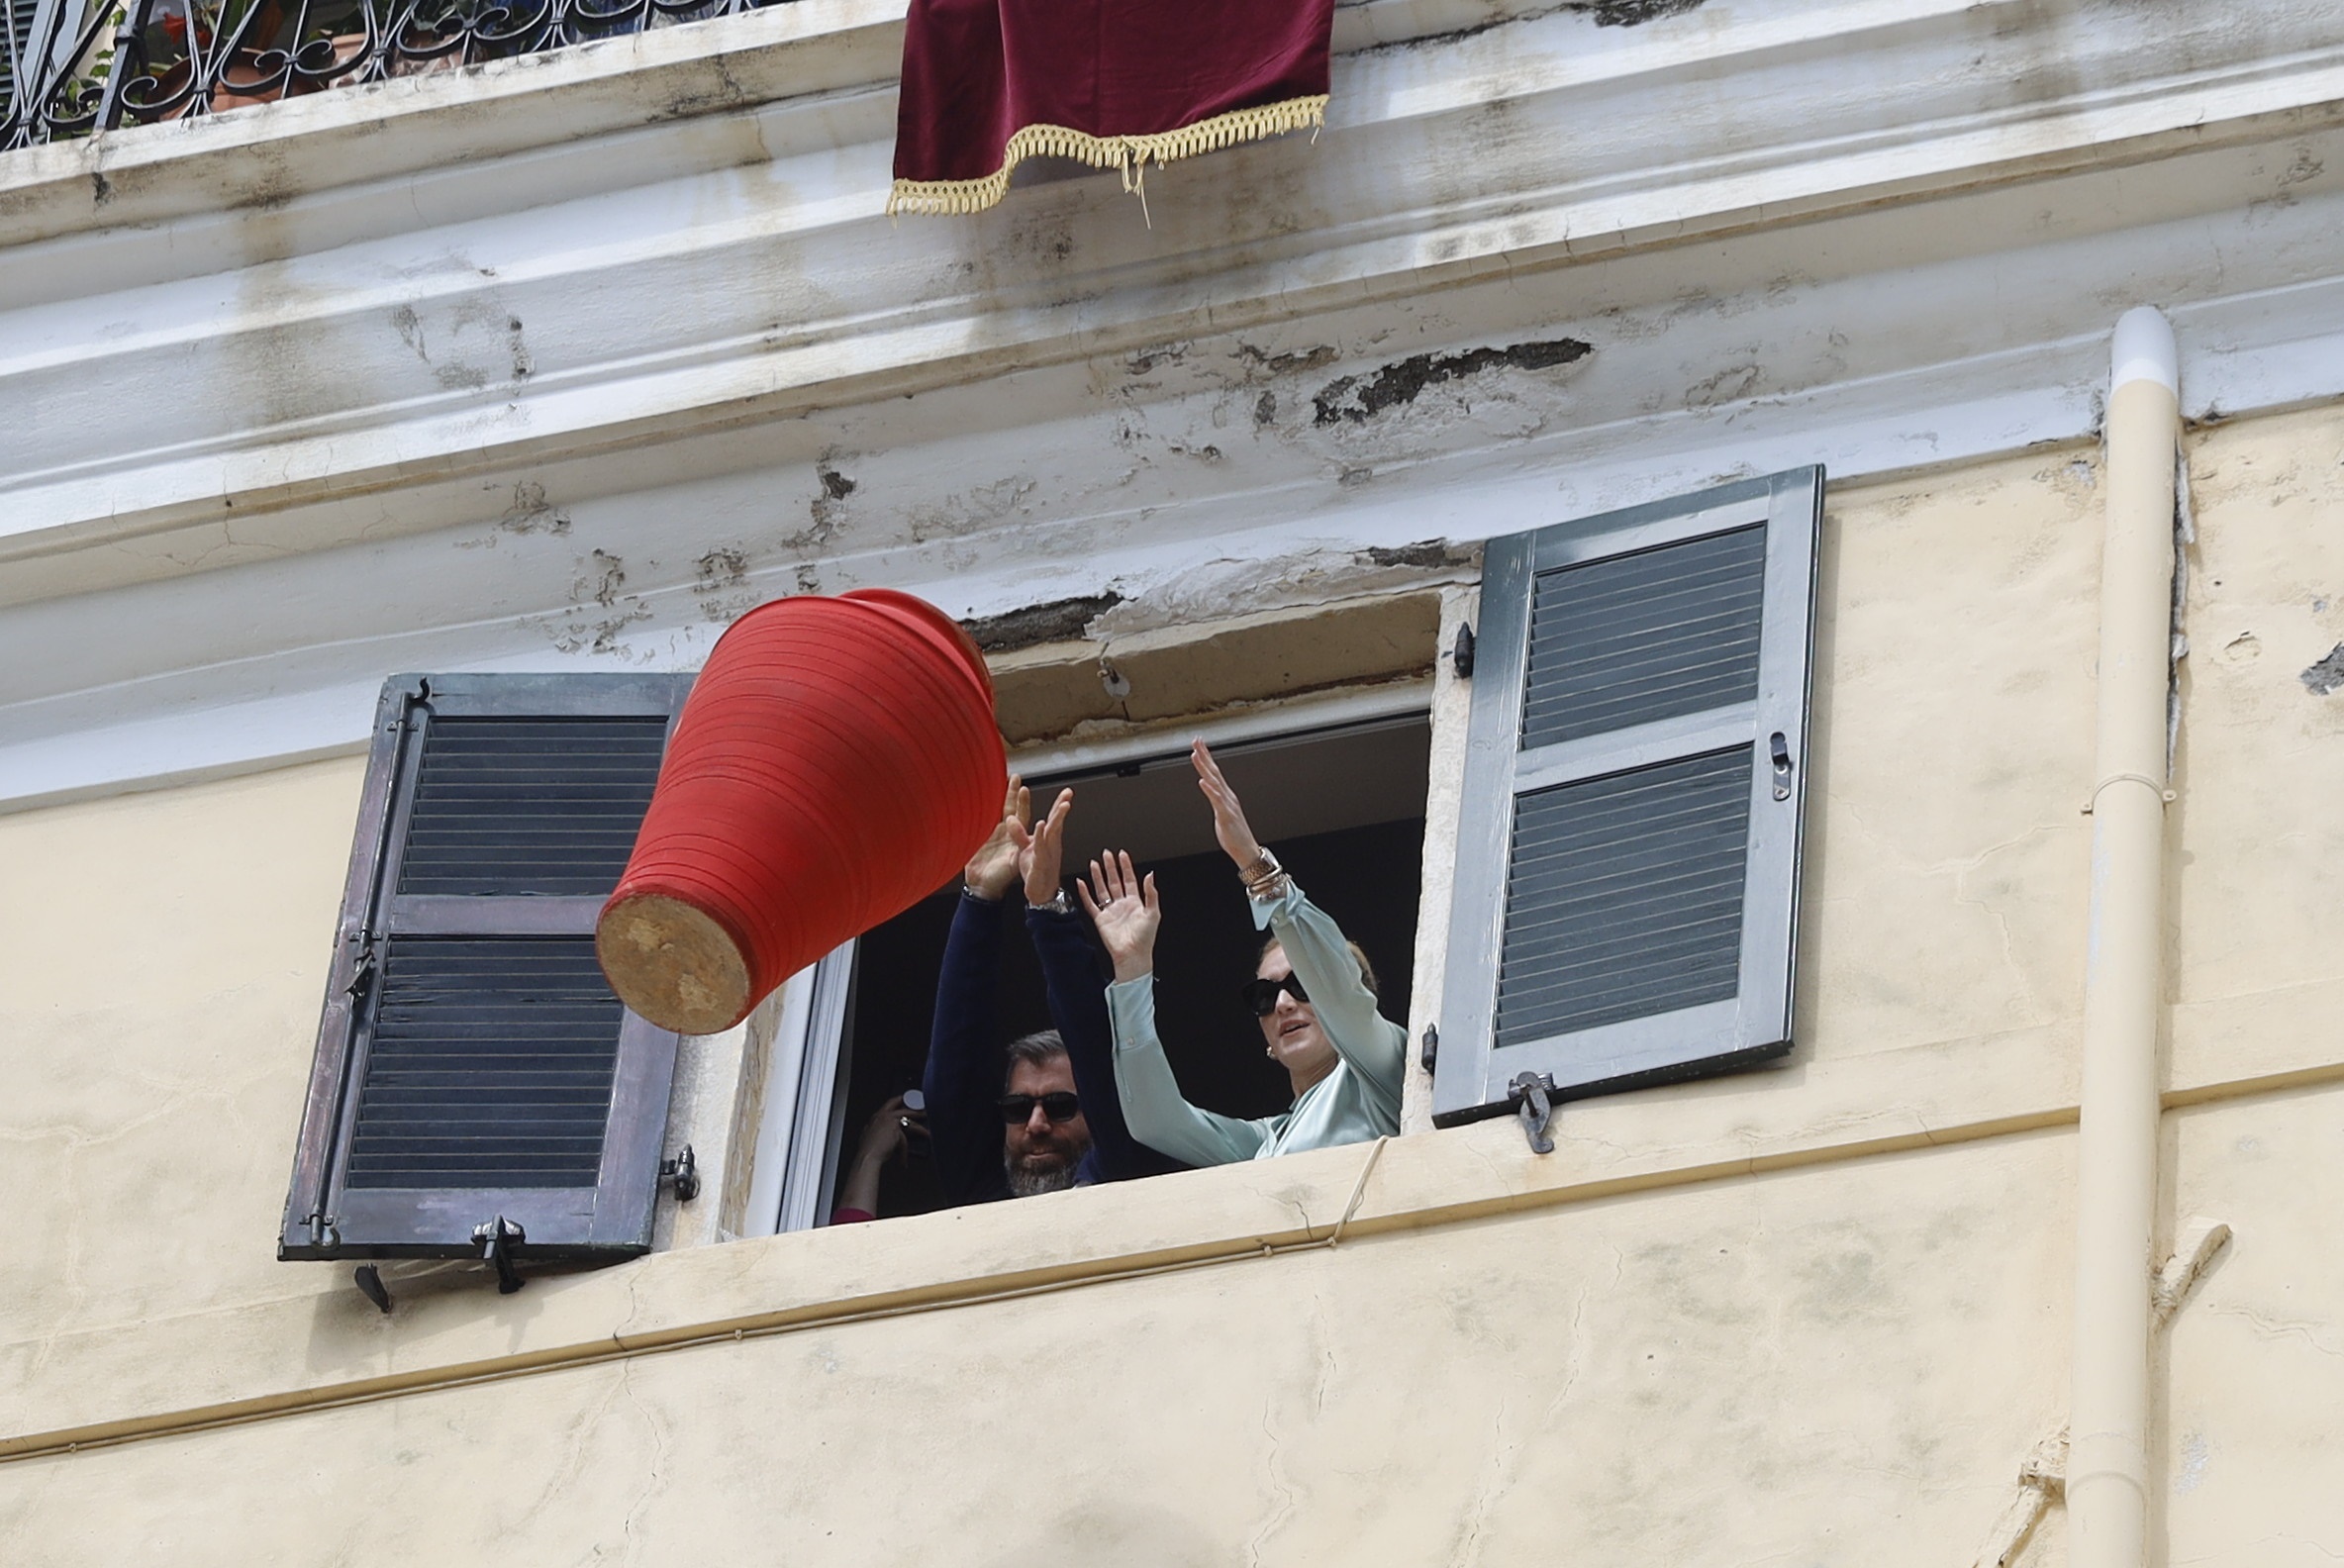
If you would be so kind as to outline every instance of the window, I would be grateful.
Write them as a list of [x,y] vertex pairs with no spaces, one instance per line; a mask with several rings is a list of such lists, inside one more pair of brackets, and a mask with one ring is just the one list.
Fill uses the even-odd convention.
[[593,953],[595,918],[626,864],[690,676],[398,676],[386,685],[378,711],[313,1073],[279,1245],[280,1258],[478,1255],[497,1226],[536,1257],[604,1260],[647,1251],[677,1038],[627,1012],[605,984]]
[[1721,1072],[1788,1051],[1822,470],[1812,467],[1491,541],[1487,551],[1434,1099],[1435,1121],[1448,1124],[1505,1111],[1526,1073],[1560,1096],[1580,1096]]
[[[1156,877],[1167,915],[1156,952],[1158,1018],[1184,1093],[1197,1104],[1243,1118],[1283,1112],[1292,1100],[1291,1083],[1263,1054],[1260,1036],[1236,992],[1253,971],[1259,941],[1240,885],[1213,838],[1209,814],[1197,792],[1184,731],[1156,737],[1151,747],[1107,768],[1030,778],[1037,815],[1066,784],[1077,790],[1065,864],[1068,874],[1108,847],[1125,849]],[[1422,856],[1428,727],[1420,711],[1386,718],[1216,744],[1216,753],[1246,804],[1249,821],[1309,893],[1366,949],[1377,969],[1384,1015],[1406,1023]],[[957,881],[856,943],[837,1115],[829,1130],[825,1219],[863,1119],[890,1096],[921,1084],[942,951],[958,894]],[[1004,940],[996,1038],[1052,1028],[1038,963],[1022,933]],[[889,1167],[882,1181],[880,1213],[894,1217],[942,1205],[930,1166],[916,1157]]]
[[[1822,472],[1807,469],[1494,540],[1486,552],[1458,841],[1437,847],[1456,867],[1431,1111],[1445,1125],[1505,1111],[1525,1073],[1560,1097],[1584,1096],[1723,1071],[1788,1051]],[[628,857],[689,676],[403,676],[385,689],[280,1251],[284,1257],[477,1255],[483,1226],[518,1225],[531,1255],[598,1260],[647,1250],[677,1040],[620,1007],[593,962],[593,923]],[[955,883],[796,976],[750,1020],[727,1178],[741,1234],[820,1225],[836,1204],[841,1166],[869,1114],[921,1079]],[[1376,963],[1386,1018],[1408,1020],[1430,749],[1424,646],[1382,684],[1290,699],[1207,726],[1259,834]],[[1186,729],[1152,729],[1028,773],[1038,810],[1066,783],[1078,790],[1066,870],[1113,846],[1155,870],[1167,912],[1156,954],[1158,1016],[1189,1099],[1240,1117],[1281,1111],[1291,1097],[1235,997],[1259,940],[1189,773]],[[1023,938],[1005,939],[996,1038],[1051,1027],[1038,964]],[[889,1216],[937,1207],[938,1184],[915,1159],[892,1169],[879,1201]],[[1201,638],[1217,663],[1149,672],[1165,692],[1209,696],[1222,639]],[[1300,619],[1281,636],[1324,655],[1322,627]],[[1059,667],[1033,664],[1035,689],[1058,695]],[[1390,610],[1354,616],[1390,641]]]

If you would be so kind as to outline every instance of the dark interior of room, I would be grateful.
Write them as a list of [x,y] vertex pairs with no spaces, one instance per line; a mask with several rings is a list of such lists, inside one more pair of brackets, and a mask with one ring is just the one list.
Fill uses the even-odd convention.
[[[1267,1061],[1258,1028],[1238,996],[1260,944],[1235,871],[1213,841],[1210,816],[1182,752],[1100,775],[1046,780],[1033,791],[1037,816],[1064,783],[1076,789],[1067,870],[1111,841],[1132,846],[1135,860],[1155,873],[1165,914],[1156,953],[1158,1024],[1184,1093],[1199,1106],[1247,1119],[1281,1112],[1292,1099],[1286,1076]],[[1398,723],[1222,748],[1216,754],[1247,805],[1248,820],[1316,902],[1366,949],[1378,974],[1384,1015],[1406,1023],[1420,879],[1427,726],[1416,716]],[[837,1164],[843,1174],[867,1118],[884,1100],[921,1082],[942,948],[958,893],[958,881],[861,938],[849,1022],[847,1093]],[[1038,964],[1019,926],[1006,937],[996,1039],[1050,1028]],[[928,1212],[941,1202],[928,1161],[916,1155],[886,1167],[880,1193],[882,1216]]]

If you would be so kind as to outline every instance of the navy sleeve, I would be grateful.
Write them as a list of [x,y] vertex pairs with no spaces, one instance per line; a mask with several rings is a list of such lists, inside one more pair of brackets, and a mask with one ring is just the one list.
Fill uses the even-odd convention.
[[964,893],[959,897],[945,945],[935,1001],[929,1049],[923,1081],[934,1170],[945,1204],[952,1206],[991,1201],[1007,1196],[997,1102],[1002,1072],[994,1033],[1004,909],[1001,904],[984,902]]
[[1111,1181],[1187,1169],[1186,1165],[1138,1142],[1127,1128],[1115,1079],[1113,1033],[1104,993],[1109,979],[1101,956],[1085,933],[1082,916],[1027,906],[1026,927],[1043,973],[1050,1015],[1067,1046],[1078,1095],[1091,1135],[1098,1179]]

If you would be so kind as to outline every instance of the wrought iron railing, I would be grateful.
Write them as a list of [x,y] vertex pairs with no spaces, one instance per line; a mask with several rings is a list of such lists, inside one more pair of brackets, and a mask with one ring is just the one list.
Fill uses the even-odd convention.
[[158,123],[339,87],[424,73],[755,9],[787,0],[0,0],[6,27],[0,54],[0,151],[86,135],[100,128]]

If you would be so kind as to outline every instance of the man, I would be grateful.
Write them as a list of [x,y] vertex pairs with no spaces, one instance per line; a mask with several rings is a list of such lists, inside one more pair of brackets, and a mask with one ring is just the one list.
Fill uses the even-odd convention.
[[[946,1203],[954,1206],[1043,1193],[1183,1167],[1132,1139],[1117,1101],[1102,964],[1060,883],[1065,826],[1073,804],[1073,790],[1062,790],[1042,823],[1028,830],[1030,794],[1014,775],[1005,796],[1003,820],[965,867],[963,891],[946,943],[924,1087],[936,1174]],[[1055,1029],[1024,1036],[1009,1043],[1006,1075],[994,1078],[994,1024],[1005,900],[1022,887],[1026,931],[1040,962]]]
[[[1029,829],[1030,794],[1014,775],[1009,781],[1002,821],[969,862],[943,954],[924,1085],[927,1133],[944,1203],[955,1207],[1186,1168],[1133,1139],[1123,1122],[1115,1085],[1104,970],[1060,883],[1065,824],[1073,803],[1073,790],[1062,790],[1042,824]],[[1015,1038],[1006,1047],[1006,1073],[997,1063],[995,1018],[1006,901],[1014,889],[1024,892],[1024,921],[1042,967],[1050,1014],[1059,1028]],[[877,1169],[923,1127],[894,1100],[872,1118],[832,1224],[871,1219],[877,1211]]]

